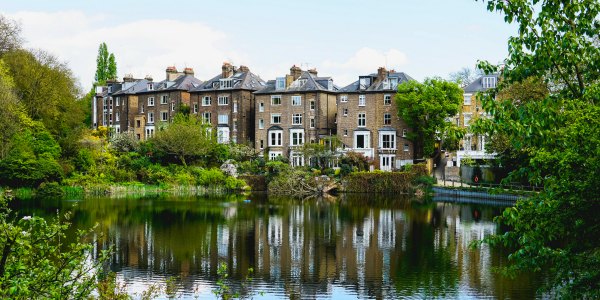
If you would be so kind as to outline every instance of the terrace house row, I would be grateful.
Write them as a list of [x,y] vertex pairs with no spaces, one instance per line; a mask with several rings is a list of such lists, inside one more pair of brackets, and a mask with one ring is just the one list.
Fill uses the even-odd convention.
[[365,156],[374,160],[375,166],[382,170],[391,170],[413,161],[413,143],[406,138],[409,128],[404,121],[398,117],[398,110],[394,98],[398,84],[414,79],[402,72],[388,71],[382,67],[375,73],[359,76],[358,80],[340,89],[337,98],[338,109],[337,122],[339,136],[346,149],[361,153]]

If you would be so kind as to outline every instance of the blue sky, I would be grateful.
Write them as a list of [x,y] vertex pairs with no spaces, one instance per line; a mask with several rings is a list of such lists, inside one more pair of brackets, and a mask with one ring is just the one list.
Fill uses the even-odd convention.
[[117,59],[119,76],[130,73],[137,77],[151,75],[157,80],[163,79],[165,67],[171,65],[194,68],[197,78],[207,79],[219,73],[223,61],[246,66],[266,80],[287,73],[293,64],[317,69],[320,75],[333,77],[336,84],[342,86],[349,84],[360,74],[375,72],[380,65],[404,72],[419,80],[432,76],[448,77],[449,73],[465,67],[473,67],[478,59],[499,62],[507,55],[507,38],[516,32],[514,26],[505,24],[501,15],[486,11],[484,3],[471,0],[385,1],[326,0],[316,1],[231,0],[227,1],[92,1],[40,0],[18,1],[0,0],[0,13],[21,22],[27,47],[45,49],[67,62],[85,88],[92,82],[98,44],[104,40]]

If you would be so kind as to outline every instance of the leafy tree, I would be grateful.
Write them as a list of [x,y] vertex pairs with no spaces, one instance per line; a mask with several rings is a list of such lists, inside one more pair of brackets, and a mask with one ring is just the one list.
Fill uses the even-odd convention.
[[412,81],[405,82],[399,85],[396,99],[398,110],[398,114],[413,130],[406,135],[414,144],[414,158],[420,158],[433,155],[435,142],[438,138],[439,133],[445,133],[450,128],[451,124],[447,119],[454,116],[458,113],[460,104],[462,100],[462,92],[456,83],[449,82],[438,78],[429,78],[423,83]]
[[306,160],[310,160],[311,164],[314,163],[314,166],[322,170],[329,167],[328,165],[339,156],[339,151],[338,151],[341,147],[341,142],[337,136],[331,136],[320,139],[319,143],[305,143],[300,150]]
[[[513,250],[508,260],[512,263],[504,270],[510,274],[521,270],[536,271],[547,270],[547,287],[561,297],[581,299],[600,298],[600,229],[597,214],[600,208],[598,179],[600,175],[600,51],[595,43],[600,35],[600,2],[592,0],[551,1],[495,0],[486,2],[488,10],[502,12],[507,23],[518,23],[518,35],[509,39],[509,56],[501,73],[503,80],[496,90],[492,90],[484,99],[483,106],[493,117],[492,121],[478,124],[478,129],[493,134],[499,132],[505,136],[505,142],[510,148],[526,150],[526,156],[511,176],[526,177],[531,184],[543,184],[544,190],[535,196],[517,201],[516,207],[508,208],[498,220],[509,228],[506,233],[488,238],[487,243],[508,246]],[[525,83],[531,76],[544,79],[551,93],[539,97],[529,94],[522,97],[517,92],[494,101],[494,96],[501,94],[508,86]],[[480,66],[488,72],[500,69],[483,61]]]
[[4,159],[12,147],[12,139],[15,134],[17,134],[21,127],[19,123],[23,113],[18,98],[14,92],[14,83],[8,69],[1,58],[0,61],[0,159]]
[[106,43],[102,42],[99,46],[97,58],[97,67],[95,76],[95,80],[97,84],[102,85],[109,79],[115,79],[117,76],[117,68],[114,54],[108,51]]
[[14,21],[8,19],[2,15],[0,15],[0,56],[7,52],[20,48],[22,43],[22,39],[20,35],[21,29],[19,25]]
[[92,245],[81,242],[91,231],[77,230],[77,242],[68,244],[64,243],[66,232],[70,226],[69,220],[72,214],[58,215],[50,220],[32,216],[19,217],[8,208],[4,195],[0,195],[0,247],[2,251],[0,255],[0,297],[4,299],[86,299],[95,288],[98,274],[101,270],[101,266],[107,259],[107,252],[103,251],[98,259],[91,259]]
[[212,153],[216,146],[216,140],[209,132],[209,128],[194,116],[188,116],[177,114],[174,119],[173,123],[163,129],[158,131],[152,140],[156,147],[168,154],[174,156],[186,167],[188,160],[202,157],[206,157]]

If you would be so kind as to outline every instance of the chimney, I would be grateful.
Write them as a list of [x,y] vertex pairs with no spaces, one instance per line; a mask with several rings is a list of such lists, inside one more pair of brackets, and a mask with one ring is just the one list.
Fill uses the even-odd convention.
[[378,69],[378,73],[377,78],[379,81],[384,80],[387,75],[387,71],[385,67],[379,67]]
[[297,65],[293,65],[290,69],[290,74],[293,78],[293,81],[297,80],[300,76],[301,76],[302,72],[301,68],[296,66]]
[[239,67],[239,72],[243,72],[245,73],[249,72],[249,68],[247,66],[243,66],[243,65]]
[[227,78],[233,75],[234,74],[235,68],[230,63],[226,62],[224,62],[222,66],[222,78]]
[[179,74],[176,67],[174,66],[170,66],[166,68],[166,80],[168,81],[172,81],[176,80],[179,76]]
[[185,75],[189,75],[193,76],[194,74],[194,72],[193,68],[190,68],[188,67],[184,69],[184,73]]
[[318,72],[317,72],[316,68],[311,68],[313,69],[309,69],[308,72],[313,75],[316,76],[317,76]]
[[125,76],[123,78],[123,82],[133,82],[134,80],[133,75],[131,74],[125,74]]
[[145,79],[150,82],[154,81],[153,80],[152,76],[150,75],[146,75],[144,79]]

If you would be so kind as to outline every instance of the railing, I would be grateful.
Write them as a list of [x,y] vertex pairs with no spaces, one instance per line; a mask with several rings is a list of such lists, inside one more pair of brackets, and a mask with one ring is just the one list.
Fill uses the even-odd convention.
[[441,184],[442,182],[442,186],[453,187],[458,187],[476,189],[502,189],[507,190],[522,191],[539,192],[543,190],[543,186],[534,186],[521,184],[517,183],[503,184],[483,182],[475,182],[469,183],[461,181],[449,180],[444,179],[440,181],[438,180]]

